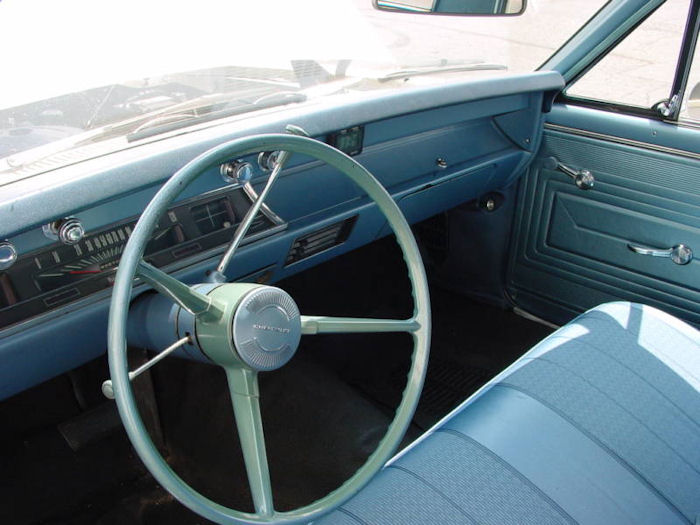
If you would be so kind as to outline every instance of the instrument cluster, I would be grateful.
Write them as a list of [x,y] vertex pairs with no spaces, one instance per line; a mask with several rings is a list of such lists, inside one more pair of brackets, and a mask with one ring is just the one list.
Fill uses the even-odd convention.
[[[77,242],[68,245],[60,241],[34,252],[19,256],[12,266],[0,273],[0,328],[20,322],[111,287],[122,252],[139,217],[133,217],[94,232],[88,232]],[[251,186],[220,190],[179,203],[169,209],[160,220],[144,254],[144,259],[157,267],[164,267],[227,244],[231,239],[235,228],[245,215],[255,197]],[[285,223],[268,208],[263,207],[248,231],[245,243],[284,229]]]

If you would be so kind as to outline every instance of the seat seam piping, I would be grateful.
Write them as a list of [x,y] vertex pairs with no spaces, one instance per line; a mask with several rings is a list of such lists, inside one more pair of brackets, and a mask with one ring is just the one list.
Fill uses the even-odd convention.
[[[692,425],[697,428],[698,435],[700,435],[700,423],[695,422],[693,418],[688,414],[670,398],[660,390],[633,369],[620,360],[591,343],[577,339],[571,339],[565,336],[555,336],[551,339],[565,339],[576,342],[592,349],[617,363],[648,386],[671,405],[676,408],[679,412],[685,416]],[[543,357],[551,352],[547,352],[547,354],[544,354],[540,357]],[[550,362],[554,362],[547,359],[542,359]],[[557,349],[561,351],[562,346]]]
[[545,502],[549,503],[554,510],[564,519],[570,523],[574,524],[578,523],[569,513],[550,497],[531,480],[524,475],[511,464],[487,447],[473,438],[457,430],[445,427],[436,430],[436,432],[446,433],[466,441],[475,445],[484,452],[503,466],[540,496]]
[[[635,340],[631,333],[608,316],[604,315],[600,312],[593,312],[601,315],[590,315],[589,317],[596,320],[604,322],[611,323],[616,326],[625,337]],[[691,343],[694,346],[698,347],[698,344],[686,335],[675,328],[668,325],[664,325]],[[688,370],[675,360],[672,361],[697,381],[700,382],[700,377],[697,376],[689,370]],[[651,342],[648,342],[651,348],[665,355],[665,352],[657,345]],[[655,320],[663,324],[666,324],[661,319],[655,318]]]
[[343,513],[349,517],[362,525],[369,525],[369,523],[360,518],[350,511],[341,506],[336,509],[340,512]]
[[677,507],[649,480],[629,463],[594,435],[571,419],[570,417],[538,396],[518,386],[508,383],[502,382],[493,387],[498,387],[509,388],[520,392],[540,403],[554,412],[597,445],[611,456],[611,458],[627,470],[644,485],[646,485],[664,503],[674,512],[686,522],[691,523],[688,517]]
[[578,378],[591,388],[599,393],[620,409],[649,432],[649,433],[655,437],[662,443],[666,445],[679,459],[700,476],[700,472],[695,465],[691,463],[674,447],[654,431],[628,409],[583,376],[562,364],[555,362],[541,356],[538,360],[548,363],[565,371]]
[[434,491],[439,496],[446,501],[471,522],[475,524],[481,523],[463,509],[454,501],[446,495],[443,492],[416,473],[406,468],[392,464],[384,468],[388,469],[391,468],[396,469],[410,475],[426,486]]
[[[662,317],[658,316],[655,309],[648,310],[647,308],[646,313],[653,317],[655,321],[663,324],[689,342],[695,346],[699,346],[698,342],[683,331],[680,330],[676,327],[668,324]],[[627,330],[615,320],[611,315],[599,310],[593,310],[588,313],[588,315],[595,318],[609,322],[612,322],[624,331],[627,332]],[[631,303],[632,308],[639,311],[643,314],[645,313],[645,309],[638,303]],[[688,325],[688,327],[693,328],[692,326]]]

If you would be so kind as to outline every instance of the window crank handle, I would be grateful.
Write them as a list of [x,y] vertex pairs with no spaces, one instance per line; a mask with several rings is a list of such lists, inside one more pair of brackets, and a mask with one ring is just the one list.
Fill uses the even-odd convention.
[[570,177],[571,177],[575,184],[579,189],[586,190],[592,189],[595,183],[595,178],[589,170],[585,169],[575,170],[561,163],[554,157],[549,157],[545,159],[543,164],[544,168],[552,170],[558,170]]

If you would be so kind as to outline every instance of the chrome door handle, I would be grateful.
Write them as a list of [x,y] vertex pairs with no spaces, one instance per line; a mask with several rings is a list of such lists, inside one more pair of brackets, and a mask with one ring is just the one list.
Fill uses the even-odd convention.
[[675,264],[682,265],[688,264],[693,258],[693,253],[691,248],[684,244],[678,244],[668,249],[659,249],[628,243],[628,248],[632,251],[638,254],[656,257],[670,258]]

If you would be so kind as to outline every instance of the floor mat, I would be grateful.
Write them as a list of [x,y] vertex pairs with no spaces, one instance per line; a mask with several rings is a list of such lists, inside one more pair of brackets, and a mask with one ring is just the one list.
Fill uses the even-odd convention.
[[[432,328],[430,358],[423,393],[414,418],[414,428],[426,430],[539,341],[552,332],[550,328],[523,318],[508,310],[476,302],[462,295],[431,285]],[[387,239],[332,261],[285,281],[283,285],[295,298],[303,311],[318,315],[324,314],[382,318],[405,318],[411,315],[413,303],[406,274],[397,270],[405,267],[395,243]],[[412,347],[411,338],[401,334],[342,334],[344,335],[308,338],[308,350],[314,352],[317,360],[334,369],[340,377],[392,416],[405,387]],[[381,265],[367,265],[365,260],[382,261]]]
[[491,371],[474,366],[462,365],[454,361],[436,357],[430,360],[422,394],[414,418],[414,422],[423,429],[429,428],[436,420],[441,418],[453,409],[489,380],[494,375]]

